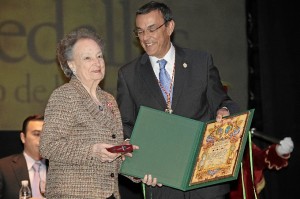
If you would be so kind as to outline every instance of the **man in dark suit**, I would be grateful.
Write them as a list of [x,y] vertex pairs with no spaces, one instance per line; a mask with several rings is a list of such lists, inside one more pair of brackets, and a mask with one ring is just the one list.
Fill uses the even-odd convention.
[[[21,187],[21,180],[28,180],[30,187],[32,191],[32,183],[34,176],[34,171],[33,166],[37,161],[40,165],[39,169],[40,185],[46,185],[41,182],[45,182],[46,178],[46,169],[45,160],[41,158],[39,151],[39,146],[40,136],[42,129],[44,121],[44,117],[39,115],[34,115],[26,118],[23,123],[22,131],[20,135],[21,140],[24,145],[24,149],[23,153],[13,155],[0,159],[0,199],[19,199],[19,191]],[[34,198],[40,198],[41,195],[37,196],[33,195]],[[40,188],[44,189],[44,187],[37,187]]]
[[[141,7],[136,13],[136,27],[134,31],[139,40],[141,45],[146,53],[131,62],[120,68],[118,75],[118,87],[117,100],[121,113],[124,129],[125,138],[130,138],[136,119],[139,109],[141,105],[197,120],[206,121],[214,119],[220,121],[222,117],[237,112],[239,108],[236,103],[231,100],[224,90],[217,69],[214,65],[211,55],[207,53],[178,47],[171,42],[171,36],[175,27],[175,23],[171,11],[165,4],[156,2],[150,2]],[[223,199],[229,191],[229,185],[225,184],[217,185],[185,192],[165,186],[159,187],[155,186],[158,179],[144,178],[143,183],[153,186],[146,186],[146,190],[147,198],[160,199],[182,199],[186,198],[193,199]],[[167,77],[163,77],[163,73],[167,73]]]

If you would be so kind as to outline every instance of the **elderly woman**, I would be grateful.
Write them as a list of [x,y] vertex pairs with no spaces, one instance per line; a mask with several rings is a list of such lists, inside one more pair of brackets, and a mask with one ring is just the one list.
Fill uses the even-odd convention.
[[[40,150],[43,157],[49,159],[49,167],[47,179],[47,188],[46,193],[47,199],[56,198],[96,198],[100,199],[115,198],[120,198],[118,183],[118,173],[121,162],[120,153],[110,153],[105,149],[123,143],[123,130],[119,111],[114,97],[101,89],[99,85],[105,74],[105,64],[103,56],[103,44],[101,39],[94,31],[83,28],[72,32],[62,39],[57,48],[57,58],[64,73],[71,81],[58,88],[53,92],[48,102],[45,112],[45,122],[41,139]],[[132,156],[131,152],[125,155]],[[139,148],[134,145],[134,149]]]

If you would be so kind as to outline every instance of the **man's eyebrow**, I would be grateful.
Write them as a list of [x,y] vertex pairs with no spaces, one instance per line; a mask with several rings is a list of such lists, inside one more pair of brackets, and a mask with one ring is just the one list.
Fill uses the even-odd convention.
[[[155,26],[157,24],[152,24],[148,26],[146,27],[149,28]],[[143,29],[141,28],[136,26],[136,29]]]

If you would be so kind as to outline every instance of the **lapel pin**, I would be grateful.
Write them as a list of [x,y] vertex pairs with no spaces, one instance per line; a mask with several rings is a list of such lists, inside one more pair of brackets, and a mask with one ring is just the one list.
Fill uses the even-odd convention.
[[183,63],[183,67],[186,68],[187,68],[187,64],[185,63]]

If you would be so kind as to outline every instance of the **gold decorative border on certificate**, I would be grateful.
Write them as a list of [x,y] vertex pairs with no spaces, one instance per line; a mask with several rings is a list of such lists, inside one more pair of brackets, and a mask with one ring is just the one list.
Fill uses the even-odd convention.
[[234,116],[223,118],[222,122],[207,123],[202,142],[199,146],[200,146],[199,154],[193,170],[193,174],[190,181],[190,185],[193,185],[222,179],[233,176],[237,165],[237,161],[245,132],[248,116],[251,112],[246,112],[246,113]]

